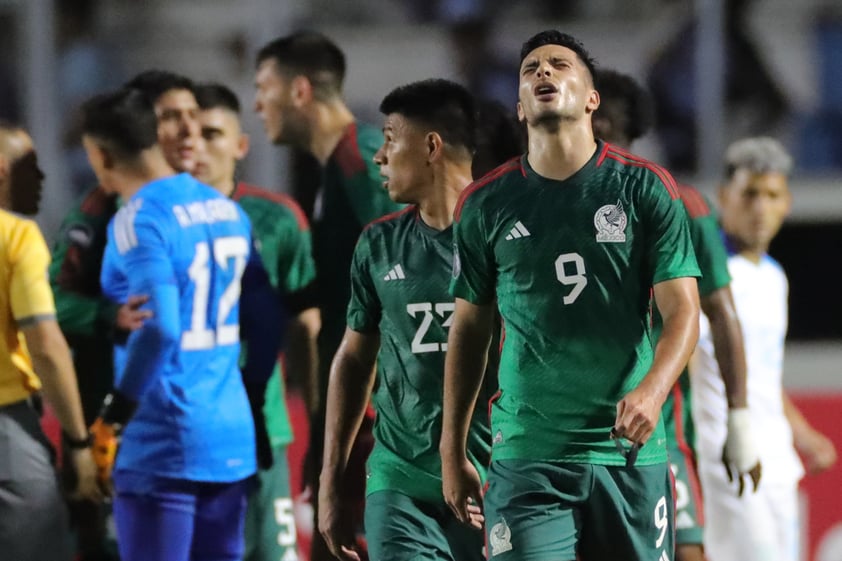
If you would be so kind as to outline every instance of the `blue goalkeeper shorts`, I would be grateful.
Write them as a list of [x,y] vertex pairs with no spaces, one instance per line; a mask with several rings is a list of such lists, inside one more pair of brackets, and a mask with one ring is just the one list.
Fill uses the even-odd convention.
[[251,484],[250,479],[231,483],[209,483],[159,479],[153,488],[144,493],[121,491],[118,486],[113,507],[120,556],[123,561],[240,561],[244,551],[244,527],[247,493]]

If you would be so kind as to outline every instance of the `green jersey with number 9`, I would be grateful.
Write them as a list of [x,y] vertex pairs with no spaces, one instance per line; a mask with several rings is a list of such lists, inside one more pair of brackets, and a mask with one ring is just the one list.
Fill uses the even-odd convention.
[[[380,335],[381,341],[377,364],[377,376],[372,402],[377,414],[373,431],[375,443],[368,462],[367,494],[385,490],[397,491],[420,500],[442,501],[440,447],[444,363],[448,332],[454,310],[454,302],[448,291],[453,257],[452,227],[439,231],[427,226],[422,220],[415,205],[375,221],[364,230],[355,249],[351,271],[351,295],[347,316],[347,326],[354,331]],[[483,479],[489,459],[490,443],[487,408],[481,404],[474,411],[468,445],[468,455]],[[496,386],[496,378],[488,374],[478,402],[485,404]]]
[[[499,370],[500,395],[492,407],[493,458],[617,465],[626,463],[610,438],[618,401],[641,382],[652,364],[654,352],[650,337],[652,286],[677,277],[699,277],[684,210],[673,178],[661,167],[600,141],[592,158],[580,170],[563,182],[544,178],[531,169],[525,156],[511,161],[464,190],[455,213],[454,238],[460,266],[455,268],[451,291],[457,297],[476,304],[492,304],[496,296],[505,331]],[[664,425],[660,422],[653,436],[640,451],[637,465],[649,465],[666,461]]]

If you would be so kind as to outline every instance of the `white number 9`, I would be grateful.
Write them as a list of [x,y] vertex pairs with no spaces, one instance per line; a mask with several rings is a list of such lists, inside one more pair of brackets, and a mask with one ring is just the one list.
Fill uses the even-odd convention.
[[659,500],[654,511],[654,520],[656,528],[660,530],[660,534],[655,543],[655,548],[660,548],[662,545],[669,525],[668,512],[666,499],[663,495]]
[[[573,288],[570,293],[563,297],[563,303],[567,305],[571,304],[576,300],[588,283],[585,273],[585,267],[583,259],[578,253],[568,253],[560,255],[556,260],[555,265],[557,279],[566,286],[573,285]],[[574,274],[568,274],[566,265],[571,262],[575,267]]]

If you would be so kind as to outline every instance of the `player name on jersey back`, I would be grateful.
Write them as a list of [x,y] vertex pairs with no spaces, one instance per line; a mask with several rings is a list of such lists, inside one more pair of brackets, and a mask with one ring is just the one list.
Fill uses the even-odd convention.
[[211,224],[219,222],[236,221],[240,219],[236,204],[232,201],[228,199],[209,199],[211,200],[198,201],[183,205],[178,204],[173,206],[172,210],[180,226],[185,227],[202,224]]

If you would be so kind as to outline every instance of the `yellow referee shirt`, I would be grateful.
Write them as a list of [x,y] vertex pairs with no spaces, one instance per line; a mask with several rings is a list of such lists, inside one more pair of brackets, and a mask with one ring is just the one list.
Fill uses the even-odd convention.
[[42,319],[55,317],[55,306],[47,274],[50,256],[47,246],[36,223],[0,209],[0,335],[0,406],[23,400],[42,386],[34,371],[30,356],[19,328]]

